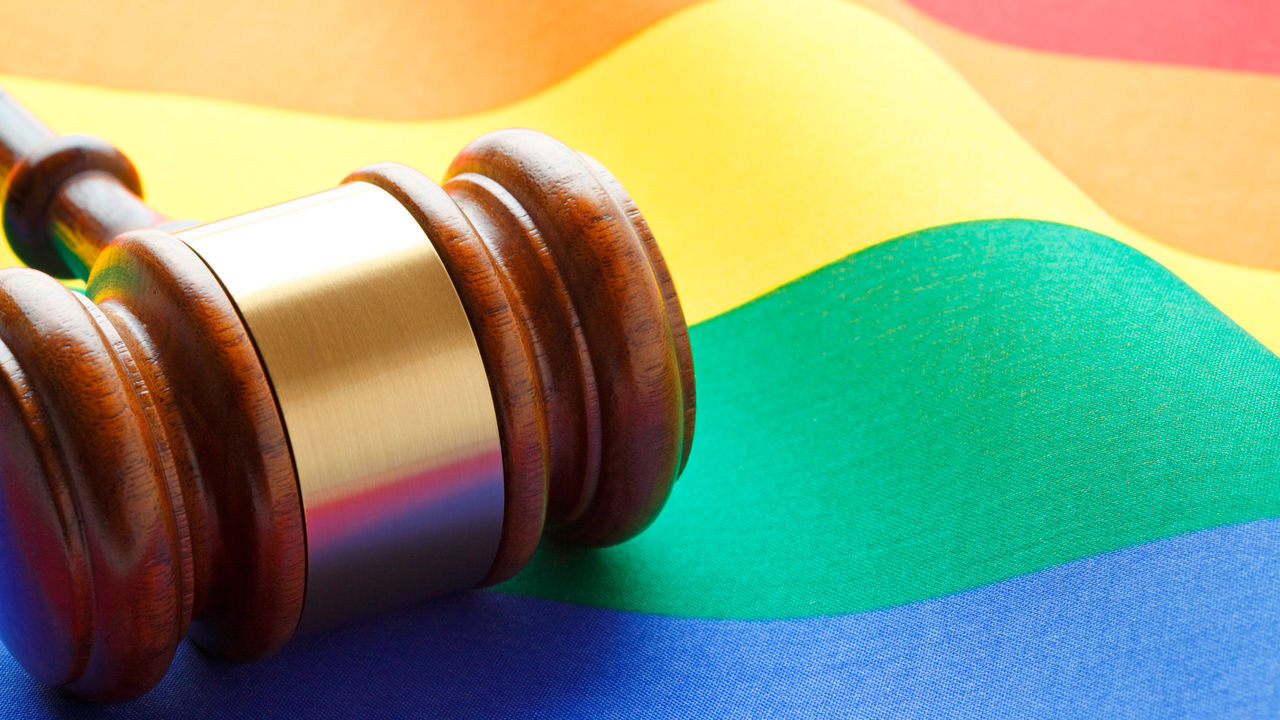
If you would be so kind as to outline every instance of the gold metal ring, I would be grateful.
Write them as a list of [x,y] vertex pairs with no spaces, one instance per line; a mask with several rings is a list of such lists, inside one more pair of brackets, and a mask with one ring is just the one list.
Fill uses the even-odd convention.
[[232,297],[257,347],[279,405],[297,471],[306,526],[308,574],[302,629],[321,627],[352,616],[479,583],[495,558],[502,526],[503,482],[499,435],[494,406],[479,349],[457,293],[434,247],[408,211],[388,193],[367,183],[354,182],[312,196],[176,233],[204,259]]

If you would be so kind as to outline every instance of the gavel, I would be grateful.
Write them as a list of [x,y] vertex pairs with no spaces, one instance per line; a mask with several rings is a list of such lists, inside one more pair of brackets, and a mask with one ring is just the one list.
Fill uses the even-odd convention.
[[[161,680],[184,636],[215,656],[246,661],[269,655],[296,634],[423,598],[506,580],[526,565],[544,533],[580,546],[606,546],[632,537],[655,519],[689,456],[695,413],[694,374],[686,325],[672,279],[649,227],[620,183],[597,161],[535,131],[505,129],[473,140],[453,161],[442,186],[402,164],[374,164],[355,171],[336,188],[206,225],[170,221],[143,203],[138,173],[123,153],[104,141],[53,132],[0,90],[0,166],[4,235],[26,267],[0,270],[0,634],[13,656],[36,678],[86,700],[117,701],[140,696]],[[78,278],[86,282],[83,295],[56,280]]]

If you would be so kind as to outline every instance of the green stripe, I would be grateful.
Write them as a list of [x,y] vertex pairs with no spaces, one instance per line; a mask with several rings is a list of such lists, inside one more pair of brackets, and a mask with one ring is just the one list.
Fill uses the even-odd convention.
[[783,617],[862,611],[950,593],[1112,549],[1201,528],[1280,514],[1280,360],[1165,269],[1125,245],[1076,227],[1006,219],[934,228],[867,249],[692,329],[700,407],[692,461],[663,515],[640,539],[596,553],[544,547],[530,569],[501,589],[599,606],[692,616]]

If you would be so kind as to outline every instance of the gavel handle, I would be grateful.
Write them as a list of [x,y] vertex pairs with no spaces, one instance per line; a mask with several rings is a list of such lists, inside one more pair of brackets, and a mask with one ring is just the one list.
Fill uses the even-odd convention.
[[141,183],[130,161],[118,150],[103,140],[81,136],[59,136],[0,88],[0,176],[3,180],[2,212],[5,235],[17,256],[29,265],[58,277],[87,279],[88,273],[102,248],[118,235],[131,230],[159,226],[168,220],[141,200]]
[[34,116],[11,95],[0,87],[0,177],[6,177],[19,160],[32,152],[36,147],[54,139],[55,133]]

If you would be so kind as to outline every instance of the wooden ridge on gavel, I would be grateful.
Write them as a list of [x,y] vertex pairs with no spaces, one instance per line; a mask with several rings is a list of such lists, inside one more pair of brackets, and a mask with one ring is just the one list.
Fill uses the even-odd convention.
[[[686,326],[671,278],[648,227],[622,186],[599,163],[538,132],[511,129],[482,136],[457,155],[442,187],[404,165],[376,164],[357,170],[338,188],[202,226],[169,222],[142,203],[139,179],[128,159],[105,142],[83,137],[58,137],[0,91],[0,167],[5,235],[18,256],[34,269],[0,270],[0,636],[17,660],[36,677],[86,699],[113,701],[139,696],[161,680],[183,636],[220,657],[251,660],[273,652],[298,631],[448,591],[500,582],[526,565],[544,531],[573,543],[597,547],[625,540],[652,522],[688,458],[694,421],[694,378]],[[85,296],[49,276],[86,279]]]

